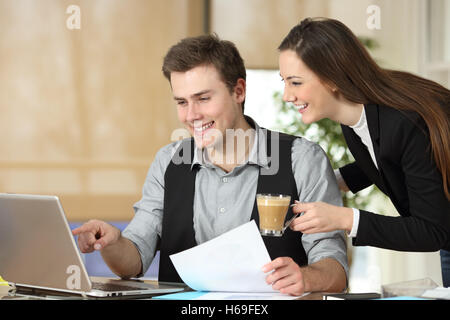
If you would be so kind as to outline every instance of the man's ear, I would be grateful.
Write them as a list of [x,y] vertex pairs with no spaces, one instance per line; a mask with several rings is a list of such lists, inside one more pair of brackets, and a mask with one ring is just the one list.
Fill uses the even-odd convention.
[[234,94],[236,98],[236,102],[238,103],[242,103],[245,101],[246,93],[246,82],[243,78],[239,78],[234,88]]

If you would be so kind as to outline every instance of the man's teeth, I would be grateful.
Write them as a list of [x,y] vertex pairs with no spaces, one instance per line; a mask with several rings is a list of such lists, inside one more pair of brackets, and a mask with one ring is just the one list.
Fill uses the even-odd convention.
[[201,127],[194,127],[194,130],[200,132],[205,130],[211,127],[214,123],[214,121],[213,121],[209,123],[204,125]]
[[308,103],[304,103],[306,104],[299,105],[298,107],[300,110],[305,109],[308,105]]

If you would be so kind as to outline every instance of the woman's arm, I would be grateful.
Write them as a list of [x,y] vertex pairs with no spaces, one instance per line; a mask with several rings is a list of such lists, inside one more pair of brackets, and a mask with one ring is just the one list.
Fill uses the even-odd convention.
[[[403,198],[401,203],[405,208],[401,217],[395,216],[385,216],[366,211],[360,209],[359,222],[356,237],[352,239],[355,246],[364,245],[373,246],[393,250],[423,252],[436,251],[450,245],[450,203],[446,198],[443,190],[442,179],[429,151],[429,141],[426,135],[413,123],[409,121],[397,121],[395,126],[390,127],[388,138],[383,140],[385,150],[384,158],[392,163],[398,163],[398,169],[390,168],[390,173],[394,176],[389,177],[387,168],[384,168],[385,180],[390,184],[390,188],[396,188],[397,192],[394,196]],[[339,207],[317,202],[297,205],[292,211],[306,213],[296,219],[292,225],[294,230],[306,233],[314,233],[338,229],[348,230],[350,218],[350,211],[346,212]],[[354,174],[359,170],[353,163],[348,170]],[[394,202],[401,202],[397,199],[390,199]]]
[[365,174],[360,168],[356,162],[354,162],[339,168],[339,171],[345,184],[349,190],[355,193],[368,187],[372,185],[373,183]]
[[[421,124],[410,121],[396,121],[396,126],[392,125],[389,134],[390,139],[384,139],[384,143],[388,145],[385,150],[392,150],[392,155],[388,160],[398,164],[399,174],[390,179],[388,172],[384,171],[386,181],[394,188],[400,191],[403,186],[404,194],[395,193],[395,197],[403,197],[403,199],[391,199],[393,203],[399,202],[403,203],[403,209],[400,213],[403,217],[397,217],[377,215],[368,211],[360,210],[360,219],[357,237],[353,239],[354,245],[370,245],[394,250],[423,252],[428,251],[436,251],[450,244],[450,203],[444,194],[441,174],[438,170],[430,152],[430,140],[423,130],[417,127]],[[401,180],[398,176],[403,177],[402,185],[397,185]],[[390,174],[394,174],[391,169]]]

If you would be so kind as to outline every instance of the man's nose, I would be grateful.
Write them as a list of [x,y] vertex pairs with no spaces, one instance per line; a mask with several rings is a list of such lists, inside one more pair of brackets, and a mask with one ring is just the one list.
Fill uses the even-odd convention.
[[195,122],[193,121],[197,120],[201,119],[201,112],[200,114],[197,104],[194,102],[192,102],[188,104],[187,109],[188,107],[187,113],[186,120],[190,122]]

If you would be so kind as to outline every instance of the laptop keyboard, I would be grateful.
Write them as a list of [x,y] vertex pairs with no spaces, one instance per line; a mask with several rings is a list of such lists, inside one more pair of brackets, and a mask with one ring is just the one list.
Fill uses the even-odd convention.
[[110,292],[119,291],[129,291],[144,290],[149,288],[140,287],[134,287],[120,284],[106,283],[96,282],[92,282],[92,289]]

